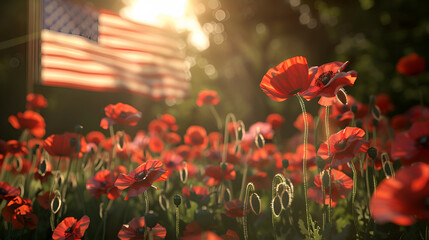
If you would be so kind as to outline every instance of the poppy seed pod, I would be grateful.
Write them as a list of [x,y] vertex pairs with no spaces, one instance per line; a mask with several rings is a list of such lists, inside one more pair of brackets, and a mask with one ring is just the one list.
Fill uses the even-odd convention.
[[154,227],[155,227],[158,222],[158,214],[151,210],[147,213],[146,213],[144,217],[145,217],[145,221],[148,227],[152,229]]
[[284,169],[287,169],[289,165],[289,160],[287,159],[283,159],[282,161],[282,165]]
[[377,149],[373,147],[370,147],[367,151],[369,157],[373,159],[375,159],[377,156]]
[[176,194],[173,198],[174,204],[177,206],[175,207],[179,207],[181,203],[181,199],[180,195]]

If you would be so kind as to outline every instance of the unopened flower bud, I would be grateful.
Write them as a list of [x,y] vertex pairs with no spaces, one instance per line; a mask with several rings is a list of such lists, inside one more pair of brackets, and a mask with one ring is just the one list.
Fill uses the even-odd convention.
[[370,147],[367,151],[368,155],[371,159],[375,159],[377,156],[377,149],[373,147]]
[[358,110],[358,106],[355,104],[354,103],[351,107],[351,111],[355,114],[356,114]]
[[221,167],[222,171],[225,171],[227,168],[227,164],[228,163],[225,162],[221,163]]
[[145,217],[145,221],[148,227],[152,229],[154,227],[155,227],[158,222],[158,214],[151,210],[147,213],[146,213],[144,217]]
[[284,169],[287,169],[289,165],[289,160],[287,159],[283,159],[282,161],[282,165]]
[[180,195],[176,194],[173,199],[174,203],[176,206],[177,207],[179,207],[181,203],[181,199]]

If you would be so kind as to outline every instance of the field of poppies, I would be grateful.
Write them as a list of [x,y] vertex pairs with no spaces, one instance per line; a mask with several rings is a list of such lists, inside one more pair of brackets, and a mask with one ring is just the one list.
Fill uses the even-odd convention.
[[[387,117],[394,108],[389,95],[381,94],[371,97],[368,105],[346,93],[344,87],[352,87],[359,78],[349,62],[333,62],[310,68],[305,57],[293,57],[268,70],[259,85],[267,96],[279,102],[296,96],[303,113],[292,123],[300,134],[285,137],[278,133],[288,118],[275,113],[266,116],[266,121],[246,125],[231,113],[217,113],[216,105],[221,101],[216,91],[202,90],[195,101],[198,107],[209,108],[219,131],[207,132],[204,125],[182,126],[171,114],[161,114],[133,137],[123,130],[123,126],[135,126],[143,116],[140,111],[125,103],[111,104],[105,107],[105,119],[93,119],[100,122],[100,129],[84,130],[82,126],[76,126],[75,131],[46,135],[44,118],[39,113],[39,109],[48,107],[48,99],[39,94],[27,94],[27,110],[8,117],[11,127],[22,131],[20,139],[0,140],[0,179],[1,239],[242,239],[428,239],[429,195],[429,111],[422,99],[420,105],[410,106],[407,112]],[[425,72],[425,60],[415,53],[400,59],[396,67],[397,73],[409,77]],[[319,104],[319,111],[313,116],[305,110],[308,104]],[[179,127],[187,130],[183,136],[177,133]]]

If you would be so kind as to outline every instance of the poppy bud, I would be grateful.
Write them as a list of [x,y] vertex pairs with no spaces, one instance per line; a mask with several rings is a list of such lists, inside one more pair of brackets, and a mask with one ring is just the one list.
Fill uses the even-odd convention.
[[255,141],[255,143],[258,148],[260,148],[264,147],[265,143],[265,140],[262,134],[260,133],[256,136]]
[[176,206],[177,207],[179,207],[181,203],[181,199],[180,195],[176,194],[173,199],[174,203]]
[[227,202],[232,200],[232,197],[231,192],[229,188],[226,188],[224,194],[224,201]]
[[351,107],[351,111],[355,114],[356,114],[358,110],[358,106],[355,104],[354,103]]
[[341,104],[346,105],[348,104],[347,94],[343,88],[339,89],[339,90],[336,95],[337,99]]
[[252,193],[250,197],[250,206],[253,213],[258,216],[259,215],[261,215],[261,201],[259,195],[256,193]]
[[284,169],[287,169],[289,165],[289,163],[288,159],[283,159],[282,161],[282,165]]
[[275,217],[279,217],[283,209],[282,206],[281,200],[279,196],[277,196],[279,195],[275,196],[272,200],[271,204],[272,212]]
[[361,128],[362,128],[362,122],[360,119],[355,121],[356,127]]
[[209,210],[208,210],[206,206],[201,207],[203,208],[198,209],[196,214],[195,217],[195,218],[198,223],[203,229],[207,229],[208,228],[212,225],[212,221],[213,217]]
[[40,145],[39,144],[35,144],[35,145],[32,149],[32,154],[35,155],[37,151],[38,150]]
[[155,227],[158,222],[158,214],[151,210],[147,213],[146,213],[144,217],[145,217],[145,221],[148,227],[152,229],[154,227]]
[[167,199],[164,194],[160,194],[159,197],[159,204],[162,210],[165,211],[168,209],[169,209],[169,203]]
[[237,129],[238,135],[238,137],[237,135],[239,141],[241,141],[245,133],[245,130],[243,126],[242,128],[241,124]]
[[285,191],[281,194],[281,198],[280,196],[282,207],[284,209],[288,209],[286,208],[290,207],[292,201],[292,197],[290,193],[288,192],[290,191]]
[[367,151],[368,155],[371,159],[375,159],[377,156],[377,149],[373,147],[370,147]]
[[225,162],[221,163],[221,167],[222,171],[225,171],[227,168],[227,164],[228,163]]
[[380,120],[381,116],[381,112],[378,106],[376,105],[374,105],[373,109],[372,107],[372,112],[371,112],[374,119],[379,120]]
[[42,176],[44,176],[46,174],[46,170],[47,166],[45,158],[42,158],[38,167],[37,172]]

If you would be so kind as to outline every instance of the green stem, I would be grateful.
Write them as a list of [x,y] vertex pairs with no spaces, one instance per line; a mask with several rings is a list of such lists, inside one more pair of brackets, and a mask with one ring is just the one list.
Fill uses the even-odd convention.
[[149,211],[149,200],[147,191],[144,192],[145,206],[145,216]]
[[221,130],[222,128],[222,121],[219,115],[214,106],[215,105],[209,105],[209,108],[214,117],[215,118],[218,130]]
[[180,234],[179,230],[180,232],[179,223],[180,218],[178,217],[180,217],[179,213],[179,209],[176,205],[176,210],[175,208],[176,212],[176,239],[179,239],[179,232]]
[[243,196],[245,187],[246,179],[247,179],[248,165],[248,160],[249,156],[253,153],[252,149],[251,147],[245,157],[245,164],[243,174],[241,186],[239,200],[243,201]]
[[329,139],[330,137],[329,116],[329,106],[326,106],[325,111],[325,122],[326,138],[328,149],[329,172],[329,187],[328,185],[329,191],[329,197],[328,216],[328,222],[331,223],[332,223],[332,180],[331,176],[332,172],[332,159],[331,155]]
[[308,131],[308,125],[307,114],[304,102],[302,98],[299,94],[296,94],[297,97],[299,101],[302,111],[303,118],[305,127],[304,130],[304,146],[303,167],[303,176],[304,194],[306,210],[306,214],[307,228],[308,232],[310,232],[310,215],[309,211],[308,194],[307,170],[307,151]]
[[244,202],[243,222],[244,239],[247,240],[248,238],[247,220],[247,204],[250,192],[251,192],[255,191],[254,184],[250,182],[249,182],[246,187],[246,192]]

